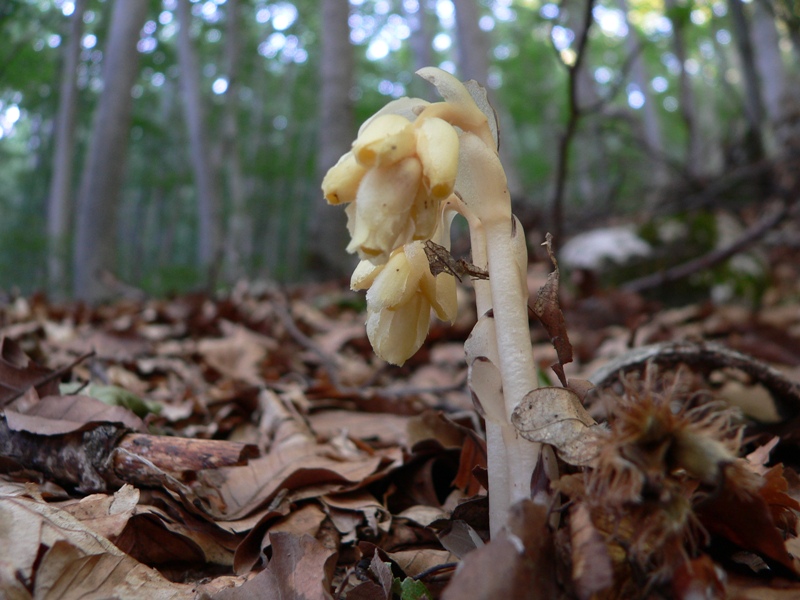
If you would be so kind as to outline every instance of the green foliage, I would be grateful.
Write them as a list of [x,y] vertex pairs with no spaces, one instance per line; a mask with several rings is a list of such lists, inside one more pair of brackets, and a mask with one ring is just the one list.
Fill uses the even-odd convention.
[[[223,181],[221,219],[232,216],[231,180],[223,168],[230,153],[235,151],[241,163],[252,236],[252,255],[241,259],[250,276],[289,280],[300,278],[307,220],[320,196],[315,178],[320,33],[323,27],[318,2],[309,0],[279,3],[267,0],[242,0],[236,117],[239,133],[233,148],[220,146],[226,95],[212,91],[214,83],[227,77],[225,61],[228,4],[195,3],[192,32],[201,63],[206,120]],[[171,4],[153,0],[143,35],[127,166],[117,275],[128,282],[156,292],[185,289],[199,283],[196,265],[196,200],[177,68],[176,21]],[[0,5],[0,122],[10,106],[21,107],[21,119],[0,140],[0,287],[20,286],[25,292],[45,285],[43,267],[45,257],[44,218],[61,69],[70,21],[56,0],[7,0]],[[579,7],[533,0],[508,3],[480,0],[491,53],[490,85],[509,118],[501,124],[501,141],[512,149],[529,204],[545,209],[553,189],[556,147],[568,119],[567,90],[568,71],[552,42],[559,31],[573,34],[567,46],[574,50]],[[699,123],[707,153],[706,173],[719,171],[728,147],[738,147],[744,138],[741,75],[724,3],[701,0],[688,0],[669,10],[654,0],[629,0],[629,33],[641,41],[639,53],[651,89],[666,159],[678,174],[683,167],[686,137],[671,26],[683,29],[692,84],[702,117]],[[617,2],[605,0],[597,3],[584,66],[598,104],[582,116],[570,155],[566,203],[569,218],[637,210],[651,186],[654,160],[642,144],[643,112],[630,106],[631,56],[624,37],[602,21],[603,15],[621,17]],[[369,44],[413,24],[412,3],[363,3],[351,5],[354,31],[360,31],[353,87],[356,121],[361,122],[399,92],[414,93],[426,88],[414,83],[415,58],[409,37],[403,37],[379,60],[368,59]],[[79,94],[73,188],[77,190],[95,104],[102,89],[102,57],[108,34],[109,1],[90,0],[84,23],[85,38],[78,78]],[[432,51],[434,62],[457,61],[455,28],[443,7],[429,19],[445,44]],[[711,233],[688,221],[701,246],[707,246]],[[779,18],[790,22],[794,17],[788,2],[777,3]],[[281,10],[294,7],[296,19],[276,22]]]
[[409,577],[401,580],[397,577],[393,579],[392,588],[392,592],[395,597],[399,597],[399,600],[431,600],[433,597],[422,582]]

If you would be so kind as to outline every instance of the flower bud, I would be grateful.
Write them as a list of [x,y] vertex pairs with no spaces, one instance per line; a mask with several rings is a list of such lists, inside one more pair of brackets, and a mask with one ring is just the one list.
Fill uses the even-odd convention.
[[348,252],[358,252],[361,259],[368,259],[378,264],[386,261],[393,250],[412,239],[415,225],[408,215],[420,184],[422,170],[419,161],[413,156],[390,166],[370,169],[364,176],[359,187],[355,205],[355,221],[353,225],[351,241],[347,248]]
[[366,127],[353,144],[353,153],[358,163],[365,167],[378,167],[391,165],[414,154],[416,143],[413,125],[408,119],[396,114],[385,114],[376,118]]
[[458,170],[459,152],[459,140],[458,135],[453,126],[440,118],[428,118],[419,120],[416,128],[417,154],[423,167],[423,183],[426,189],[434,200],[442,200],[450,196],[453,190]]
[[421,347],[427,335],[430,319],[430,304],[422,294],[414,294],[408,302],[399,306],[395,309],[386,309],[378,311],[369,311],[366,327],[369,340],[375,352],[381,358],[392,364],[401,365]]
[[322,183],[322,188],[325,199],[332,205],[353,202],[356,197],[359,185],[367,169],[358,163],[351,151],[343,155],[336,164],[327,171]]

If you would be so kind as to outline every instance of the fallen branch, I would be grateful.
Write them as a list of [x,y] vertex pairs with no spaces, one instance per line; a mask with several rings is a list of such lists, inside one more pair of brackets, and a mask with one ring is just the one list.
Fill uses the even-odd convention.
[[780,208],[748,228],[741,236],[730,244],[684,263],[663,271],[657,272],[628,282],[620,286],[623,291],[639,293],[665,285],[685,278],[695,273],[709,269],[723,262],[734,255],[744,250],[762,237],[770,230],[778,225],[787,217],[797,212],[788,203],[783,203]]
[[143,487],[152,487],[154,474],[169,475],[180,481],[199,470],[242,465],[259,454],[255,445],[228,441],[192,439],[132,433],[115,423],[103,423],[81,430],[59,435],[43,435],[10,428],[5,417],[0,417],[0,454],[4,459],[3,470],[8,473],[22,468],[41,472],[49,479],[68,489],[74,489],[83,493],[104,492],[119,488],[124,482]]

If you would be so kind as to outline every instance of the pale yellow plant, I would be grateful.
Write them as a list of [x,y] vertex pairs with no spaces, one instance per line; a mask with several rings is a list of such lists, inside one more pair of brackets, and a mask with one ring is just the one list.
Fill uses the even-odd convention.
[[[411,97],[393,101],[362,125],[353,147],[328,173],[322,185],[325,198],[332,204],[347,203],[348,227],[352,237],[347,249],[362,259],[351,280],[352,289],[367,289],[367,334],[378,356],[400,365],[419,349],[428,333],[431,309],[441,320],[455,320],[455,278],[446,272],[433,277],[423,246],[427,239],[449,248],[450,223],[455,212],[465,217],[470,227],[473,264],[489,273],[489,281],[475,281],[479,322],[466,347],[471,386],[487,422],[491,529],[494,534],[504,525],[511,504],[531,496],[532,474],[541,457],[541,445],[520,438],[510,420],[515,408],[537,385],[528,324],[526,272],[527,256],[524,233],[512,214],[505,174],[498,156],[497,124],[483,88],[472,82],[464,84],[441,69],[428,67],[417,73],[436,87],[444,101],[433,103]],[[558,476],[551,450],[544,468],[552,478]]]

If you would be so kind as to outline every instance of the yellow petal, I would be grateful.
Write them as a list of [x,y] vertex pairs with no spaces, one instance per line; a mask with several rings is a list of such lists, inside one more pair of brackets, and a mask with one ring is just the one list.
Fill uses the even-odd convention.
[[429,301],[438,318],[443,321],[447,321],[452,324],[456,320],[458,307],[457,296],[457,289],[455,277],[447,273],[441,273],[434,277],[429,272],[428,275],[421,280],[420,287],[421,291]]
[[453,190],[458,170],[459,150],[459,142],[458,135],[453,126],[442,119],[433,117],[418,120],[416,129],[417,147],[417,153],[423,169],[423,184],[434,200],[442,200],[450,196]]
[[387,166],[413,155],[415,151],[416,141],[412,124],[409,120],[399,115],[391,114],[386,114],[375,118],[364,130],[353,144],[353,153],[358,163],[365,167],[374,167]]
[[359,185],[367,169],[356,162],[353,152],[348,152],[339,159],[336,165],[330,168],[323,179],[322,188],[324,196],[328,203],[334,205],[351,202],[355,199]]
[[401,365],[421,347],[426,338],[430,322],[430,303],[420,294],[415,294],[409,302],[402,305],[395,310],[386,309],[368,313],[367,326],[367,335],[376,354],[381,358],[392,364]]
[[355,291],[367,289],[371,286],[377,276],[386,265],[379,265],[377,266],[366,260],[362,260],[357,265],[351,277],[351,290]]
[[351,242],[347,248],[348,252],[358,252],[362,259],[368,259],[377,264],[386,261],[392,251],[412,239],[414,231],[414,224],[410,217],[410,211],[420,183],[421,175],[421,167],[419,162],[414,156],[387,167],[370,169],[364,177],[360,186],[355,204],[356,210]]
[[413,238],[416,240],[426,240],[431,239],[438,223],[440,201],[432,199],[425,188],[421,186],[418,191],[411,209],[410,216],[414,224],[414,231]]
[[424,275],[429,272],[427,268],[427,263],[420,263],[419,259],[409,260],[406,250],[412,248],[414,244],[408,244],[393,254],[381,271],[375,278],[367,294],[367,302],[369,310],[376,311],[387,309],[394,309],[401,305],[409,302],[413,296],[419,293],[419,284]]

